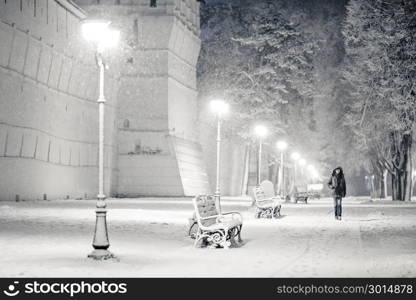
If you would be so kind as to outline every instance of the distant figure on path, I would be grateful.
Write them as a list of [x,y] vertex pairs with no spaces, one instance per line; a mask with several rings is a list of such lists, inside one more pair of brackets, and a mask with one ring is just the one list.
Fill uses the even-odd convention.
[[331,176],[328,182],[328,186],[331,190],[332,188],[332,192],[334,199],[335,217],[337,220],[341,220],[342,210],[342,198],[345,197],[346,193],[346,184],[343,171],[341,167],[336,167],[333,171]]

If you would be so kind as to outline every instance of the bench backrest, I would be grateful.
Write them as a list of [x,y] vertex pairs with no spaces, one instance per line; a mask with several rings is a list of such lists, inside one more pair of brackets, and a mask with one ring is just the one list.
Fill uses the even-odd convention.
[[216,206],[216,201],[214,196],[210,195],[199,195],[194,198],[193,201],[195,212],[196,217],[198,222],[199,223],[204,226],[209,226],[215,224],[216,222],[215,218],[210,219],[206,220],[202,220],[202,218],[204,218],[219,215],[219,213]]
[[261,186],[257,186],[253,188],[253,192],[254,196],[256,202],[260,202],[266,200],[268,198],[265,194],[263,188]]
[[261,182],[260,186],[262,189],[266,197],[269,198],[275,197],[274,186],[272,182],[268,180],[265,180]]
[[298,186],[296,190],[296,192],[303,193],[304,193],[308,192],[307,188],[303,186]]

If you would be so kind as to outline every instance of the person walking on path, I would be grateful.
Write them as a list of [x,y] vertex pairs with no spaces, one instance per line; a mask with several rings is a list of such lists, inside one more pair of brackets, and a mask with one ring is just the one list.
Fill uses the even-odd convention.
[[336,167],[333,171],[331,176],[328,182],[328,187],[332,190],[332,194],[334,198],[335,219],[340,220],[341,220],[342,210],[342,198],[345,197],[346,193],[346,184],[343,171],[341,167]]

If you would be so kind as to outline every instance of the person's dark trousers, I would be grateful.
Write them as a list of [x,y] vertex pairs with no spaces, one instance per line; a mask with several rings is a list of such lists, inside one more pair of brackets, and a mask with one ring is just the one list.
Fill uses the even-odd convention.
[[337,217],[341,217],[342,211],[342,197],[340,196],[336,196],[335,195],[334,200],[335,216]]

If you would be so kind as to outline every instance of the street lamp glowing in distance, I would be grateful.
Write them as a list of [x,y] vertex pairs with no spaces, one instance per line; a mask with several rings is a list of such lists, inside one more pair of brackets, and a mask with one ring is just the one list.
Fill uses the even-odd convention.
[[313,179],[317,179],[320,178],[319,172],[317,171],[313,165],[308,165],[307,168],[308,172],[309,170],[310,175]]
[[312,171],[311,169],[311,175],[313,179],[319,179],[320,177],[320,176],[317,170],[313,169]]
[[259,138],[263,138],[268,135],[268,128],[262,125],[257,125],[256,127],[255,125],[254,131],[255,135],[259,137]]
[[228,114],[229,110],[229,104],[224,101],[219,99],[215,99],[210,101],[210,107],[213,112],[218,116],[220,117],[225,115]]
[[302,158],[300,158],[298,162],[301,167],[302,165],[302,167],[306,165],[306,160]]
[[120,32],[116,30],[108,28],[111,22],[104,20],[87,20],[82,22],[82,26],[81,28],[83,37],[88,41],[95,43],[97,47],[97,52],[102,52],[104,49],[114,47],[118,44]]
[[279,187],[281,197],[284,197],[285,193],[285,176],[284,165],[284,153],[288,146],[288,145],[285,141],[281,140],[276,143],[277,150],[278,149],[280,152],[280,161],[279,174],[278,189]]
[[293,152],[291,155],[291,159],[295,161],[298,161],[301,157],[299,153],[297,152]]
[[282,152],[286,150],[288,146],[288,144],[284,141],[278,141],[276,144],[277,149]]

